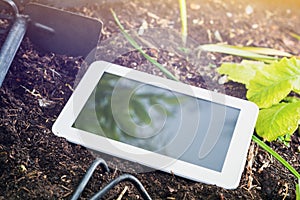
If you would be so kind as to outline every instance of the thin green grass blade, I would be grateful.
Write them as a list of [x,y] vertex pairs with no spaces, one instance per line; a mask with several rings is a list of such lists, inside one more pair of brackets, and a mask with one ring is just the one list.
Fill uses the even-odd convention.
[[186,1],[184,0],[179,0],[180,13],[181,25],[181,33],[182,39],[184,46],[185,46],[187,39],[188,32],[187,23],[187,18]]
[[290,35],[296,39],[300,41],[300,35],[296,34],[297,33],[290,32]]
[[300,178],[300,174],[297,172],[295,168],[294,168],[283,158],[275,151],[262,141],[257,137],[254,135],[253,134],[252,139],[255,142],[261,147],[268,152],[273,156],[282,164],[299,180]]
[[119,27],[122,33],[129,43],[138,51],[150,62],[157,67],[169,78],[174,80],[178,81],[180,80],[176,77],[164,67],[150,56],[144,52],[140,46],[137,43],[125,30],[123,26],[120,22],[115,12],[111,9],[111,12],[113,16],[115,21]]
[[296,186],[296,200],[300,200],[300,179],[298,179],[298,184]]
[[244,50],[242,49],[236,48],[233,46],[221,44],[205,44],[205,45],[198,46],[199,50],[203,50],[205,51],[221,53],[233,55],[242,57],[250,59],[262,61],[267,63],[271,63],[273,61],[277,60],[277,58],[271,56],[263,55],[249,51]]
[[232,46],[230,47],[235,48],[251,52],[263,55],[279,56],[284,57],[292,57],[293,55],[289,53],[282,51],[270,48],[260,47],[253,47],[249,46],[248,48],[248,46],[242,47],[236,46]]

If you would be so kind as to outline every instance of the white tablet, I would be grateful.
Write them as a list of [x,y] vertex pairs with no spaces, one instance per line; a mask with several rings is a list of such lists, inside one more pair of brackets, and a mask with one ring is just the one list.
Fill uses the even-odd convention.
[[54,134],[63,137],[72,142],[94,150],[132,161],[160,170],[197,181],[217,185],[228,189],[232,189],[238,186],[245,164],[247,151],[250,143],[258,113],[258,107],[251,102],[184,84],[102,61],[96,61],[89,68],[54,124],[53,129]]

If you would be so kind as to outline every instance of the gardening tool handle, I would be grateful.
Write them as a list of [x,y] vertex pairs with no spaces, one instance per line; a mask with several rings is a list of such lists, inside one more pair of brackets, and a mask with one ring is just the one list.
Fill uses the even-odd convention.
[[1,86],[10,66],[21,43],[26,32],[28,23],[29,17],[25,15],[16,15],[15,21],[11,28],[9,33],[1,49],[0,54],[0,88]]

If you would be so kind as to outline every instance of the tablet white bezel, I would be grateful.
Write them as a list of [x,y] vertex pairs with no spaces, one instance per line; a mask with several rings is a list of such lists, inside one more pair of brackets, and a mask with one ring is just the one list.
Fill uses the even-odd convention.
[[[68,141],[79,144],[91,149],[142,164],[160,170],[193,180],[210,184],[214,184],[229,189],[235,189],[238,185],[245,165],[247,152],[249,147],[255,124],[258,113],[258,108],[254,103],[233,97],[192,86],[148,74],[102,61],[95,61],[89,68],[54,124],[52,130],[55,135],[66,138]],[[159,154],[97,135],[71,127],[73,124],[104,72],[107,72],[142,82],[154,85],[157,83],[161,87],[164,85],[173,90],[181,93],[194,96],[198,98],[210,101],[239,109],[240,113],[236,125],[221,173],[219,172]]]

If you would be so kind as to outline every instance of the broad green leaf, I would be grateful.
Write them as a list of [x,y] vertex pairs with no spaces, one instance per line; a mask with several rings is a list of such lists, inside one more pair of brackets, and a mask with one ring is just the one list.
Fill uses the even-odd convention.
[[279,56],[286,57],[292,57],[293,55],[286,52],[270,48],[258,47],[250,47],[252,46],[248,47],[249,46],[243,47],[237,47],[239,46],[235,47],[242,50],[250,51],[251,52],[260,54],[265,55]]
[[263,62],[262,62],[244,60],[240,63],[224,63],[216,70],[221,74],[223,74],[228,75],[228,79],[233,81],[241,83],[246,85],[247,89],[248,88],[250,80],[255,76],[256,72],[257,71],[262,70],[265,65]]
[[293,83],[293,91],[299,94],[300,94],[300,78],[297,78]]
[[241,49],[238,47],[228,45],[220,44],[207,44],[197,47],[200,49],[206,51],[222,53],[238,56],[252,59],[257,60],[263,61],[268,63],[274,61],[272,60],[277,60],[277,58],[271,56],[263,55],[249,51]]
[[300,61],[294,58],[288,59],[284,57],[281,61],[268,65],[266,65],[262,71],[257,71],[255,77],[251,80],[248,88],[247,97],[249,100],[255,103],[261,108],[267,108],[278,103],[283,99],[293,90],[297,92],[300,88],[299,81],[300,83]]
[[287,134],[293,134],[297,129],[299,124],[300,116],[300,102],[295,102],[297,103],[282,103],[272,106],[272,107],[260,110],[256,125],[256,131],[258,135],[269,141],[271,141],[276,140],[279,136],[283,136]]
[[270,80],[266,77],[260,75],[259,77],[261,78],[259,82],[257,82],[251,83],[254,81],[250,81],[250,85],[247,92],[247,99],[255,103],[260,107],[258,108],[267,108],[278,103],[283,99],[291,92],[292,88],[292,84],[290,80],[287,80],[276,82]]

